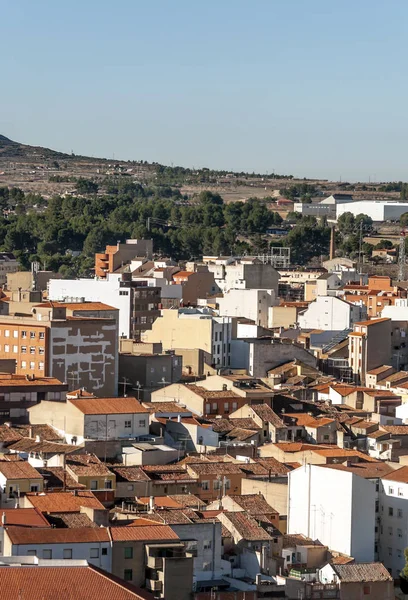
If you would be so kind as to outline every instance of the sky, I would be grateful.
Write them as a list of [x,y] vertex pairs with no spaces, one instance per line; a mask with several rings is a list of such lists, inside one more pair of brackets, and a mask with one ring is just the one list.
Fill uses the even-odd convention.
[[0,44],[0,134],[23,143],[48,147],[61,151],[111,158],[156,161],[163,164],[287,174],[303,177],[318,177],[346,181],[379,181],[408,180],[406,155],[408,94],[408,78],[406,74],[408,5],[407,0],[171,0],[71,0],[67,3],[53,0],[0,0],[1,27]]

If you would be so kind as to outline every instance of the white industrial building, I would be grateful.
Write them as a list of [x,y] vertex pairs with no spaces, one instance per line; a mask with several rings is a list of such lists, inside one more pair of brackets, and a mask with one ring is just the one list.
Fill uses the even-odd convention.
[[287,530],[289,534],[303,534],[326,545],[331,549],[353,557],[358,562],[370,562],[374,560],[375,548],[376,498],[376,484],[349,471],[333,469],[328,466],[306,464],[288,473],[288,513]]
[[317,296],[316,300],[310,303],[308,307],[304,312],[299,314],[298,319],[299,326],[303,329],[316,329],[326,331],[342,331],[346,329],[352,328],[353,324],[364,319],[366,315],[366,310],[364,306],[352,304],[335,296]]
[[353,202],[353,197],[348,194],[337,194],[335,193],[317,203],[294,203],[294,211],[306,215],[318,217],[324,216],[335,219],[336,217],[336,207],[339,205],[351,203]]
[[336,220],[344,213],[349,212],[355,216],[362,214],[368,215],[374,222],[394,221],[399,220],[402,214],[408,212],[408,203],[385,201],[379,201],[373,200],[371,201],[365,200],[348,203],[343,203],[336,205]]

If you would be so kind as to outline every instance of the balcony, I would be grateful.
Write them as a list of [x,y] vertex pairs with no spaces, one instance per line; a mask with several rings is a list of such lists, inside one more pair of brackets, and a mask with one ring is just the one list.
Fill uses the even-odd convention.
[[151,568],[152,569],[160,569],[160,571],[163,567],[163,558],[159,556],[152,556],[148,555],[147,560],[147,567]]
[[146,579],[146,588],[151,591],[154,592],[161,592],[162,590],[162,581],[154,579]]

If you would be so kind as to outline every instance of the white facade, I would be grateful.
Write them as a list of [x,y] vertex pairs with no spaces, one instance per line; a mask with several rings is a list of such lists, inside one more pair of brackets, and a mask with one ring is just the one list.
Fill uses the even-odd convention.
[[121,274],[108,274],[106,279],[81,279],[73,280],[53,279],[49,281],[48,288],[48,299],[58,301],[65,301],[69,298],[82,298],[86,301],[102,302],[119,310],[119,336],[129,337],[131,328],[130,316],[131,314],[131,297],[130,290],[125,288],[120,288]]
[[355,216],[362,214],[368,215],[373,221],[378,222],[397,220],[406,212],[408,212],[408,203],[397,202],[377,201],[357,201],[345,204],[338,204],[336,207],[336,217],[337,219],[346,212],[350,212]]
[[389,306],[385,306],[382,311],[381,315],[382,319],[383,317],[389,318],[393,321],[402,321],[400,322],[408,321],[408,298],[395,299],[395,305]]
[[289,534],[303,534],[319,541],[331,549],[354,557],[357,562],[369,562],[374,560],[375,544],[375,510],[376,490],[375,483],[349,472],[316,465],[306,464],[288,474],[288,521],[287,526]]
[[397,578],[405,563],[404,554],[404,550],[408,545],[408,483],[400,482],[389,480],[386,477],[381,480],[380,489],[380,533],[379,558],[390,571],[394,578]]
[[246,262],[243,258],[241,261],[237,260],[231,264],[220,264],[212,263],[208,264],[208,270],[213,273],[215,282],[219,288],[224,293],[236,289],[257,289],[270,290],[275,292],[277,298],[279,276],[278,272],[269,264],[265,264],[258,262]]
[[147,435],[149,434],[149,413],[131,413],[129,414],[88,415],[84,415],[84,437],[89,440],[98,439],[113,439],[134,438]]
[[273,290],[247,289],[233,289],[225,293],[223,297],[218,299],[219,310],[219,314],[223,316],[244,317],[254,321],[257,325],[268,328],[268,320],[269,308],[277,304],[277,299]]
[[301,329],[319,329],[325,331],[341,331],[345,329],[352,328],[353,323],[360,321],[364,317],[362,307],[351,304],[339,298],[332,296],[318,296],[303,313],[299,314],[298,322]]

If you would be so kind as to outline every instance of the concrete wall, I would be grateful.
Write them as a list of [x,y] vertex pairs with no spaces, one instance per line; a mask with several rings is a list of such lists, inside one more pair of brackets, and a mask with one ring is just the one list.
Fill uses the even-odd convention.
[[252,340],[248,342],[249,346],[249,352],[248,371],[251,376],[261,378],[266,376],[268,370],[277,366],[285,362],[289,362],[295,358],[310,366],[315,367],[317,362],[315,357],[305,349],[295,344],[281,342],[278,340]]
[[276,302],[275,291],[254,289],[241,289],[239,290],[230,290],[224,294],[224,297],[218,299],[219,309],[220,315],[242,317],[253,320],[257,325],[268,328],[268,311]]
[[358,321],[362,316],[360,307],[349,304],[338,298],[331,296],[317,296],[316,300],[312,302],[303,314],[299,314],[299,324],[302,329],[317,329],[333,331],[341,331],[347,328],[350,328],[353,323]]

